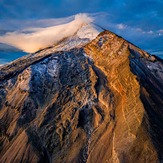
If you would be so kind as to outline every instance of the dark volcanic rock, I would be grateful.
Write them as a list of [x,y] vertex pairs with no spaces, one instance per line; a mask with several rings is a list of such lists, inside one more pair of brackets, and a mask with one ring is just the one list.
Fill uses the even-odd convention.
[[163,88],[163,64],[162,60],[150,55],[124,40],[124,39],[108,31],[104,31],[94,40],[85,46],[80,48],[74,48],[67,51],[56,52],[50,53],[45,50],[20,59],[8,65],[1,68],[0,75],[0,162],[6,163],[29,162],[36,162],[75,163],[79,162],[102,163],[106,162],[113,163],[131,163],[135,162],[144,163],[155,163],[163,160],[163,141],[162,137],[163,133]]

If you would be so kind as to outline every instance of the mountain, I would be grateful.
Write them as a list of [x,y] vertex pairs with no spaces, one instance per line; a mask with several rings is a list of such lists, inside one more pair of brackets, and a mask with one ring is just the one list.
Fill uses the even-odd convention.
[[104,30],[95,38],[91,40],[84,37],[80,38],[75,35],[64,39],[56,45],[25,56],[11,63],[0,68],[0,162],[7,163],[29,162],[77,163],[142,163],[155,163],[163,161],[163,97],[163,60],[155,56],[152,56],[121,37],[109,31]]

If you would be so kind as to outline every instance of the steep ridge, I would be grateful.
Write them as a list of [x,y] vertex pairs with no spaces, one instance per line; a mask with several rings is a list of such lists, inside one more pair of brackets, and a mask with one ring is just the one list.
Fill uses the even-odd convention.
[[[163,103],[163,62],[159,58],[150,55],[113,33],[108,31],[104,31],[98,35],[95,39],[87,44],[80,44],[80,46],[74,46],[67,49],[53,47],[45,49],[37,53],[28,55],[5,66],[0,69],[0,162],[16,162],[47,162],[64,163],[73,162],[102,163],[106,162],[113,163],[120,163],[124,162],[129,163],[138,162],[142,163],[146,162],[151,163],[161,162],[163,159],[163,141],[162,137],[163,133],[163,113],[162,109]],[[57,46],[62,47],[62,42]]]

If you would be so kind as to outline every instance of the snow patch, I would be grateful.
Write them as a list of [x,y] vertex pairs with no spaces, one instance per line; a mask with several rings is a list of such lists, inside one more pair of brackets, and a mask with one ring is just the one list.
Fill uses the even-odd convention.
[[59,68],[59,64],[57,60],[50,60],[47,66],[47,70],[48,74],[52,77],[57,77],[58,76]]

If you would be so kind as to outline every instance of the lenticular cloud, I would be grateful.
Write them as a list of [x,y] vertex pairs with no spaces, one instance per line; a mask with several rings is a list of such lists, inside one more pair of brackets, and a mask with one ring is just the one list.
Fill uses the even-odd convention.
[[89,17],[85,14],[77,14],[72,21],[67,23],[54,26],[47,27],[43,28],[36,28],[24,29],[17,31],[13,32],[9,32],[2,36],[0,36],[0,43],[4,43],[13,46],[22,50],[25,52],[29,52],[30,53],[35,52],[38,50],[54,44],[67,37],[74,35],[84,24],[88,24],[92,22],[94,20],[90,17]]

